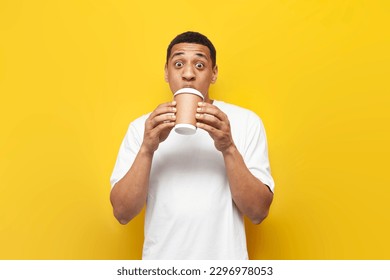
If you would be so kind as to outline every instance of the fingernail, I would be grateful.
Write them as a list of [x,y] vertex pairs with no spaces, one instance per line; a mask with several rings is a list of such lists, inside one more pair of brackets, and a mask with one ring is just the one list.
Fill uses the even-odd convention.
[[199,118],[201,115],[200,114],[196,114],[196,118]]
[[197,108],[197,112],[200,112],[202,109],[201,108]]
[[198,106],[202,106],[203,104],[203,102],[198,102]]

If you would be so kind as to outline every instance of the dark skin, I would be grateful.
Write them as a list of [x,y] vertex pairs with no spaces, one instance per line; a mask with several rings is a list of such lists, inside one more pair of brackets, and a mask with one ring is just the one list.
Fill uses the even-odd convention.
[[[173,92],[184,87],[191,87],[195,88],[204,94],[204,102],[199,102],[196,116],[198,128],[207,131],[214,142],[216,149],[222,153],[228,178],[233,200],[242,214],[247,216],[253,223],[258,224],[266,217],[273,199],[273,194],[268,187],[253,175],[246,166],[242,157],[235,145],[232,137],[229,120],[226,114],[212,104],[213,102],[208,95],[209,86],[216,81],[218,72],[217,66],[212,64],[209,50],[206,46],[189,43],[180,43],[172,47],[171,55],[165,68],[165,78]],[[158,148],[160,143],[166,140],[175,124],[176,103],[174,101],[159,105],[150,115],[146,121],[143,142],[131,168],[121,180],[117,182],[111,192],[111,200],[114,210],[114,214],[120,223],[125,224],[135,217],[142,209],[146,202],[149,183],[149,179],[154,153]]]

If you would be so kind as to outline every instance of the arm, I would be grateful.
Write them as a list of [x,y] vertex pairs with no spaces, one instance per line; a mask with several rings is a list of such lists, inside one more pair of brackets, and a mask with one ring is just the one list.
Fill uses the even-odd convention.
[[242,213],[249,217],[253,224],[258,224],[267,217],[273,198],[273,194],[270,189],[251,173],[245,164],[241,155],[233,143],[232,145],[223,152],[224,159],[233,200]]
[[219,109],[211,104],[204,103],[199,104],[197,118],[198,122],[197,126],[207,131],[213,139],[216,148],[223,153],[225,165],[233,200],[236,205],[242,214],[246,215],[253,223],[258,224],[268,215],[269,208],[273,199],[273,194],[268,187],[264,184],[251,173],[247,167],[241,155],[235,145],[231,133],[230,124],[226,115]]
[[175,123],[175,117],[174,112],[176,111],[175,102],[170,102],[159,105],[150,115],[146,121],[143,141],[139,151],[132,165],[129,170],[122,179],[117,182],[111,191],[110,197],[111,203],[113,207],[114,215],[121,224],[126,224],[136,216],[142,209],[146,201],[149,183],[149,177],[154,153],[158,148],[159,144],[167,138]]

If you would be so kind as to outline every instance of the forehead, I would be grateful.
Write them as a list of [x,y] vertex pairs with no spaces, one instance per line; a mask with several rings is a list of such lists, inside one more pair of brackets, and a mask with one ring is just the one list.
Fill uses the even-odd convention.
[[179,55],[199,55],[204,56],[208,59],[212,59],[210,57],[210,51],[208,47],[200,44],[192,43],[181,43],[174,45],[171,50],[170,59],[174,56]]

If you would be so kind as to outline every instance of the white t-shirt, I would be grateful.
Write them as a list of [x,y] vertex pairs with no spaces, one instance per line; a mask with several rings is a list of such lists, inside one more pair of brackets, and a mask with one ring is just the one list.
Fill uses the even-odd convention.
[[[244,220],[232,199],[222,154],[215,148],[213,140],[205,130],[198,129],[196,134],[188,136],[180,135],[172,131],[166,140],[160,144],[153,158],[146,206],[145,225],[145,237],[143,251],[143,259],[248,259],[245,233]],[[245,109],[219,101],[214,101],[214,105],[220,108],[229,117],[233,139],[249,170],[273,191],[274,183],[270,173],[266,137],[263,125],[259,117],[249,110]],[[122,143],[111,179],[112,186],[122,178],[130,168],[137,154],[143,139],[144,127],[148,114],[141,117],[132,122]]]

